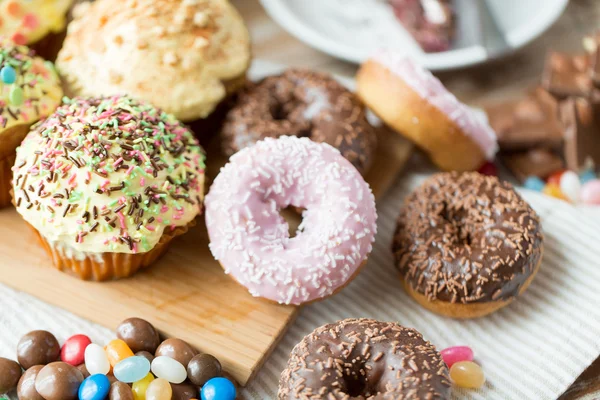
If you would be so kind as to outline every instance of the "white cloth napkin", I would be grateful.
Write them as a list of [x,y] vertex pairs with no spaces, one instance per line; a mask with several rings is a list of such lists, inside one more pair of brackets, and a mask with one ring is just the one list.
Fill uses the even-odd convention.
[[[257,400],[276,399],[279,375],[285,366],[292,347],[316,327],[348,317],[367,317],[397,322],[417,329],[440,349],[456,345],[471,345],[488,381],[481,390],[454,390],[454,397],[461,399],[530,399],[541,400],[557,398],[600,353],[600,290],[596,287],[600,281],[599,213],[592,209],[583,211],[567,204],[532,192],[523,192],[524,196],[541,216],[546,240],[542,267],[527,292],[511,305],[488,317],[470,321],[458,321],[438,316],[422,308],[407,295],[400,285],[389,249],[400,204],[407,193],[423,179],[423,174],[413,174],[399,178],[396,186],[378,203],[379,217],[379,231],[374,249],[364,270],[349,286],[332,298],[306,307],[256,377],[241,394],[241,398]],[[46,329],[54,333],[61,342],[74,333],[85,332],[97,343],[106,343],[115,336],[111,331],[42,302],[28,295],[0,285],[0,356],[14,358],[17,341],[25,333],[34,329]]]

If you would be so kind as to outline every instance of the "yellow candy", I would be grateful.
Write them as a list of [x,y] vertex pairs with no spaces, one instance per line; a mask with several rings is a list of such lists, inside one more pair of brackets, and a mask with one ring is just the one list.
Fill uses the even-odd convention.
[[115,339],[108,343],[105,348],[105,351],[111,367],[114,367],[116,364],[125,359],[134,356],[134,353],[124,341],[119,339]]
[[550,183],[546,185],[542,191],[545,194],[559,199],[566,200],[566,198],[558,185],[553,183]]
[[154,377],[150,372],[146,377],[139,381],[133,383],[132,388],[133,393],[134,397],[134,400],[145,400],[146,396],[147,390],[152,381],[154,381]]
[[146,392],[145,396],[146,400],[170,400],[172,395],[172,389],[170,384],[166,379],[159,378],[152,381],[149,385]]
[[485,382],[485,377],[480,366],[473,362],[469,361],[462,361],[460,362],[454,363],[450,369],[450,376],[452,380],[457,386],[467,388],[480,388]]

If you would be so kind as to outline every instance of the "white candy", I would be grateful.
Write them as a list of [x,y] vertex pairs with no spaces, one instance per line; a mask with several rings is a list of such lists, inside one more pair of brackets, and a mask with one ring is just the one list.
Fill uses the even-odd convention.
[[574,203],[578,203],[580,201],[581,185],[578,175],[572,171],[566,171],[561,175],[560,184],[559,182],[560,189],[567,199]]
[[151,368],[152,373],[158,378],[164,379],[172,383],[178,384],[183,382],[187,377],[187,372],[185,367],[180,363],[176,360],[169,357],[163,356],[158,356],[152,361]]
[[101,374],[106,375],[110,370],[110,364],[106,354],[103,348],[97,344],[92,343],[87,346],[84,353],[85,365],[90,375]]

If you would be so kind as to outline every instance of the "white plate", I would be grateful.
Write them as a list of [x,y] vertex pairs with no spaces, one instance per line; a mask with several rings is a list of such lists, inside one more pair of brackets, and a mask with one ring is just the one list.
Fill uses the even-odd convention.
[[[430,70],[442,70],[458,68],[476,64],[505,55],[525,45],[542,33],[557,20],[568,3],[568,0],[487,0],[490,12],[496,24],[497,30],[489,23],[480,29],[476,2],[481,2],[485,0],[455,0],[458,17],[457,37],[451,50],[437,53],[425,53],[396,19],[391,8],[385,0],[260,0],[269,15],[286,30],[309,45],[331,55],[351,62],[360,63],[364,61],[376,50],[383,47],[396,49],[415,59]],[[493,36],[495,32],[501,32],[504,39],[500,46],[486,46],[487,40]]]

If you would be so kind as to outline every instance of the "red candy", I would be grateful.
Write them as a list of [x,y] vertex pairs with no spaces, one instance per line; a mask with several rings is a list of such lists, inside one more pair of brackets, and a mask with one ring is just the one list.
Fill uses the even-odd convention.
[[84,363],[85,359],[84,355],[86,347],[91,344],[91,340],[88,336],[79,334],[80,335],[75,335],[66,340],[61,349],[60,357],[62,361],[73,366],[77,366]]
[[443,359],[449,368],[454,364],[458,362],[467,361],[472,361],[474,357],[474,354],[471,348],[467,346],[455,346],[444,349],[440,352]]
[[560,186],[560,181],[562,176],[564,172],[567,172],[564,170],[560,170],[558,171],[557,171],[548,176],[547,181],[548,184],[552,184],[555,185]]
[[482,165],[478,171],[480,173],[484,175],[491,176],[496,176],[498,175],[498,171],[496,165],[493,163],[489,161]]

